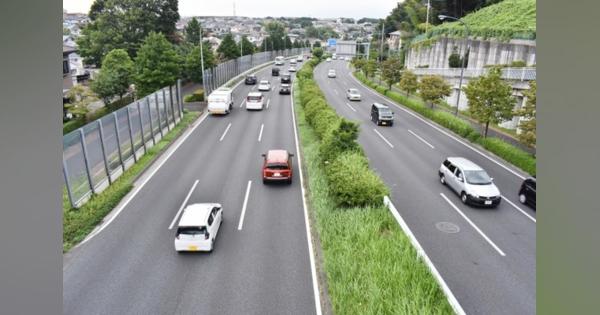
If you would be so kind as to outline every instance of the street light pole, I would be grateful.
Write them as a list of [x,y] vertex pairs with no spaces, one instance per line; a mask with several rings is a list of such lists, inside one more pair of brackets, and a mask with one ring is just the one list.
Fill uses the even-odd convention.
[[201,64],[202,76],[202,83],[203,91],[206,91],[205,86],[205,82],[204,73],[205,73],[204,69],[203,50],[203,40],[202,31],[202,27],[200,27],[200,39],[199,37],[200,45]]
[[[461,91],[464,73],[465,63],[466,58],[464,54],[462,54],[461,59],[462,59],[461,66],[461,70],[458,89],[456,103],[455,116],[458,116]],[[438,18],[443,21],[444,19],[448,19],[453,20],[458,22],[465,27],[466,32],[465,33],[466,48],[465,55],[469,50],[469,31],[468,27],[466,23],[460,19],[454,17],[443,15],[439,15]],[[461,54],[462,52],[462,46],[461,48]]]

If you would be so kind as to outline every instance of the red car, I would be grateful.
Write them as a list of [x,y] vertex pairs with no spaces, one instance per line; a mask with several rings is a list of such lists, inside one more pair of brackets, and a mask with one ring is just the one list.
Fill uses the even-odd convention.
[[264,158],[262,169],[263,183],[266,183],[271,181],[276,182],[284,181],[289,184],[293,183],[292,182],[292,163],[291,159],[294,155],[286,150],[270,150],[265,154],[261,154]]

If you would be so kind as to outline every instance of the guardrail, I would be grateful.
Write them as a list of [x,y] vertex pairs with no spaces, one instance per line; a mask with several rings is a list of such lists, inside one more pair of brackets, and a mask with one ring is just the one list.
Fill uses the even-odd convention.
[[[501,79],[511,80],[524,81],[536,80],[536,68],[532,67],[524,67],[520,68],[502,68],[502,72]],[[461,69],[459,68],[415,68],[410,70],[417,75],[439,75],[445,77],[460,77]],[[472,69],[466,68],[464,71],[464,78],[475,78],[487,74],[490,68],[478,68]]]

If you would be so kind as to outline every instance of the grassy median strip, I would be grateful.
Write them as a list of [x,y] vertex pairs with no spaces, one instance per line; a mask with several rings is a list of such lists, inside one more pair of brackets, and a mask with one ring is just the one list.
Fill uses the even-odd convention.
[[443,292],[423,262],[419,259],[408,238],[402,231],[387,208],[383,206],[374,206],[341,208],[332,195],[330,186],[320,154],[320,137],[308,123],[300,101],[298,84],[294,83],[294,101],[303,159],[307,174],[308,198],[311,210],[314,215],[324,257],[324,266],[327,276],[328,291],[335,314],[449,314],[454,313]]
[[133,166],[126,171],[111,185],[98,195],[93,195],[90,200],[78,209],[71,208],[65,191],[63,194],[63,252],[67,252],[74,246],[85,238],[120,201],[132,189],[134,180],[153,162],[158,155],[164,151],[169,144],[173,141],[198,117],[199,113],[195,112],[185,112],[182,120],[154,146],[147,151]]
[[498,138],[484,138],[467,122],[447,112],[434,110],[425,105],[423,101],[407,97],[397,92],[392,91],[368,79],[361,72],[354,72],[353,75],[359,80],[379,93],[412,110],[465,138],[472,142],[480,145],[490,152],[498,156],[513,165],[532,175],[536,174],[536,158],[530,154]]

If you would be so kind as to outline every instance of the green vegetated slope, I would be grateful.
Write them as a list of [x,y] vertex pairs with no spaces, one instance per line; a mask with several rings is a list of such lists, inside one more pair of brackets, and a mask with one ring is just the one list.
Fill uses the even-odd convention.
[[[520,39],[536,39],[536,0],[506,0],[501,2],[481,9],[462,18],[469,28],[470,36],[489,38],[496,38],[501,40]],[[446,35],[450,37],[464,37],[465,27],[457,22],[448,22],[434,27],[419,40],[433,39],[442,35]]]

